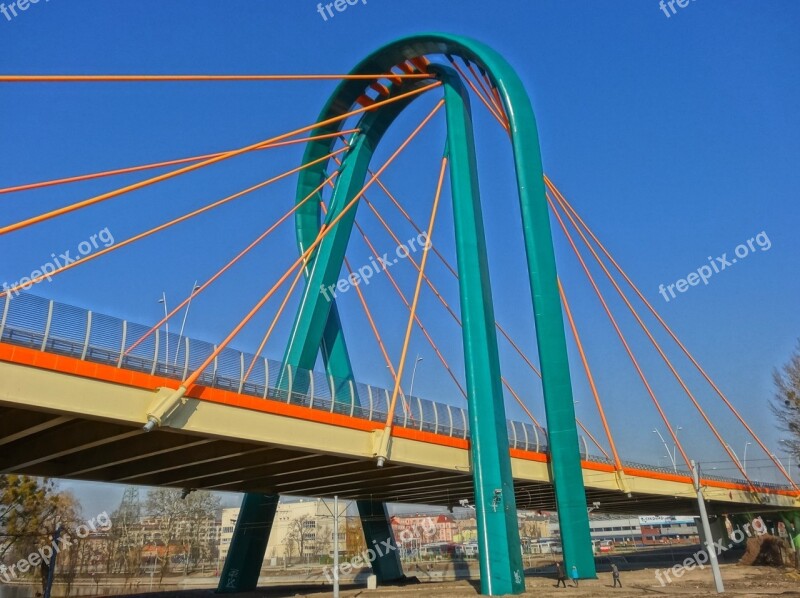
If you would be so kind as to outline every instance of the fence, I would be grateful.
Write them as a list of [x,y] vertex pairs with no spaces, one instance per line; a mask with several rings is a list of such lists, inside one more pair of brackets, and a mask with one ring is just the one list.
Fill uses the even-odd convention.
[[[199,367],[216,349],[216,345],[158,330],[126,354],[126,350],[150,329],[146,326],[29,294],[22,294],[12,299],[7,295],[0,321],[0,341],[9,343],[178,380],[182,380]],[[196,384],[330,412],[381,422],[386,420],[391,397],[388,389],[328,376],[320,372],[287,366],[283,369],[281,363],[226,347],[202,373]],[[400,408],[393,419],[396,425],[465,439],[469,438],[468,412],[463,408],[403,394]],[[514,448],[543,452],[546,448],[546,435],[531,424],[508,420],[509,445]],[[255,359],[255,365],[246,379],[245,374]]]

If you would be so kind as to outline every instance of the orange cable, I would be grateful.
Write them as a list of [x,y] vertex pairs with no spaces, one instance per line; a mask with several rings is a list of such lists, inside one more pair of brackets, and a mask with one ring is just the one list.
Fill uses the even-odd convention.
[[291,284],[284,298],[272,320],[255,353],[242,380],[242,385],[244,385],[249,377],[261,353],[269,339],[276,325],[304,272],[304,268],[299,268],[296,275]]
[[[383,183],[381,180],[376,180],[378,185],[394,204],[409,222],[418,234],[423,234],[422,230],[405,210],[399,202]],[[431,248],[443,264],[453,275],[458,280],[458,274],[448,261],[438,249],[437,247],[432,244]]]
[[[782,469],[780,463],[773,458],[771,453],[737,410],[710,377],[646,298],[621,267],[602,243],[546,175],[544,178],[547,185],[560,201],[574,216],[630,286],[645,305],[702,375],[758,444],[769,456],[778,469]],[[784,471],[784,476],[788,479],[793,487],[798,488],[794,481]]]
[[675,444],[679,450],[688,468],[691,469],[691,465],[690,461],[678,439],[645,375],[641,368],[617,322],[613,315],[597,285],[582,256],[575,245],[560,215],[553,205],[552,201],[549,196],[547,198],[552,210],[563,230],[595,292],[625,349],[655,406],[662,419],[666,425]]
[[[739,461],[703,409],[660,345],[656,340],[646,325],[615,280],[592,246],[569,212],[561,206],[573,226],[580,236],[621,298],[656,350],[680,385],[718,441],[734,462]],[[750,482],[745,470],[741,466],[737,465],[747,481]]]
[[[386,419],[386,433],[390,434],[394,424],[393,419],[402,378],[409,345],[423,280],[423,276],[429,253],[429,246],[426,242],[423,253],[420,272],[417,278],[402,348],[394,387]],[[449,158],[445,155],[441,161],[439,176],[428,226],[428,240],[432,236],[437,214]]]
[[502,117],[498,114],[486,98],[485,99],[480,91],[462,69],[458,65],[451,57],[450,61],[453,66],[485,106],[491,113],[502,127],[508,132],[510,132],[510,126],[504,122]]
[[475,79],[487,98],[495,108],[498,114],[507,125],[508,121],[501,104],[497,103],[496,99],[484,84],[482,80],[474,70],[472,63],[465,61],[466,66]]
[[[385,345],[376,325],[359,284],[353,284],[374,336],[387,366],[392,376],[393,380],[396,380],[396,371],[386,350]],[[353,271],[348,259],[345,255],[344,260],[345,265],[350,276],[352,277]],[[405,411],[410,414],[410,409],[405,399],[405,395],[401,395]],[[319,201],[323,214],[327,215],[327,208],[324,202]],[[335,187],[331,182],[330,187]]]
[[23,285],[17,285],[0,292],[0,299],[7,294],[20,290],[24,286],[36,284],[47,278],[51,278],[72,268],[88,262],[173,226],[213,209],[289,176],[314,164],[327,159],[345,150],[339,150],[312,162],[295,168],[231,195],[162,224],[96,252],[85,256],[81,259],[64,265],[52,272],[35,277]]
[[[501,376],[501,381],[519,405],[537,427],[546,433],[545,427],[543,428],[508,382],[506,378]],[[534,372],[541,378],[541,373],[530,361],[520,348],[498,322],[495,322],[495,326]],[[439,292],[428,276],[423,274],[427,285],[460,327],[462,324],[460,319]],[[420,235],[422,231],[393,195],[389,191],[378,178],[377,183]],[[369,199],[365,196],[364,201],[397,244],[401,244],[400,240]],[[582,428],[605,457],[610,457],[603,447],[585,427],[577,417],[576,421]],[[431,244],[431,248],[454,276],[458,279],[458,275],[443,255]],[[407,257],[419,272],[419,267],[411,256]],[[334,159],[339,164],[338,157]]]
[[610,457],[603,447],[599,443],[597,439],[594,436],[588,429],[580,420],[576,418],[576,422],[581,429],[592,441],[601,451],[606,459],[610,459]]
[[72,82],[179,82],[194,81],[260,81],[315,80],[368,80],[386,78],[421,79],[430,78],[430,74],[422,73],[392,73],[383,74],[349,74],[345,75],[333,74],[277,75],[0,75],[0,83],[30,83],[53,82],[63,83]]
[[125,351],[123,355],[127,355],[177,313],[198,295],[214,282],[257,245],[277,228],[281,224],[293,214],[322,188],[326,182],[339,174],[335,172],[301,201],[297,203],[274,223],[255,239],[250,244],[205,282],[194,290],[187,298],[159,321]]
[[182,386],[187,389],[199,378],[202,373],[216,358],[263,306],[296,268],[302,265],[325,237],[358,201],[373,183],[375,178],[385,170],[418,134],[445,103],[442,98],[432,110],[381,167],[375,175],[362,188],[359,192],[327,226],[323,225],[316,239],[302,254],[277,282],[258,302],[203,363],[184,382]]
[[[450,376],[453,381],[465,399],[467,394],[465,390],[454,373],[433,339],[418,316],[415,316],[415,320],[421,331]],[[395,279],[389,270],[383,270],[383,271],[406,307],[410,312],[411,306]],[[354,225],[359,232],[376,259],[381,258],[379,253],[357,221],[354,221]]]
[[[494,322],[496,327],[511,345],[519,355],[539,378],[541,378],[541,374],[537,367],[533,364],[514,340],[510,336],[506,330],[498,322]],[[379,179],[377,183],[395,206],[417,232],[419,235],[423,232],[420,228],[395,197]],[[442,254],[435,245],[431,244],[431,248],[448,271],[458,280],[459,275],[447,259]]]
[[[384,343],[375,323],[363,293],[360,288],[360,284],[353,285],[360,302],[380,349],[380,350],[394,381],[397,379],[397,374],[386,349]],[[413,414],[402,390],[400,397],[405,411],[413,421]],[[350,263],[346,255],[344,260],[348,273],[352,278],[353,271]]]
[[216,157],[194,164],[109,192],[12,224],[0,228],[0,235],[15,231],[26,227],[118,196],[201,168],[251,151],[265,144],[280,141],[316,128],[322,127],[345,120],[351,116],[375,109],[379,106],[395,102],[411,96],[418,95],[441,85],[440,81],[373,104],[367,107],[362,107],[344,114],[285,133],[238,149],[223,153]]
[[[202,155],[170,160],[125,168],[110,170],[87,174],[3,188],[0,188],[0,194],[3,194],[83,181],[152,169],[202,160],[219,156],[226,152],[218,152]],[[275,143],[256,148],[257,151],[319,140],[357,132],[357,128],[344,131]]]
[[[462,323],[460,318],[441,294],[427,275],[423,271],[422,275],[427,285],[455,321],[461,327]],[[364,201],[384,227],[397,245],[403,244],[388,224],[372,203],[365,196]],[[544,431],[542,427],[504,377],[500,379],[535,425]],[[407,258],[418,272],[422,272],[420,265],[409,255]],[[433,247],[431,242],[431,248]],[[602,450],[602,447],[598,447]]]
[[558,287],[564,307],[565,313],[569,322],[590,387],[596,405],[599,412],[602,424],[610,445],[614,460],[615,465],[618,471],[622,471],[623,469],[616,447],[600,398],[584,349],[583,345],[568,302],[562,283],[558,279]]
[[[485,72],[483,76],[488,86],[491,90],[492,94],[496,101],[497,105],[502,107],[504,105],[501,97],[496,87],[492,83],[489,79]],[[506,116],[506,122],[508,122],[507,114]]]
[[[398,246],[402,245],[402,241],[397,236],[375,207],[374,205],[365,198],[365,202],[370,209]],[[426,275],[424,280],[428,286],[449,313],[460,323],[460,319],[441,295],[437,289]],[[410,254],[407,258],[418,272],[422,269],[420,267]]]

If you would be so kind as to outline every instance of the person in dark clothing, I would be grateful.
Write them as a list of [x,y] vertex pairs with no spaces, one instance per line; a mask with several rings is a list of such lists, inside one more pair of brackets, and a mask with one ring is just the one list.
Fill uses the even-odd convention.
[[564,588],[567,588],[566,581],[566,575],[563,567],[560,562],[556,562],[556,568],[557,582],[556,587],[559,587],[562,583]]
[[616,564],[612,562],[611,568],[613,583],[612,587],[616,587],[618,583],[620,588],[622,587],[619,570]]

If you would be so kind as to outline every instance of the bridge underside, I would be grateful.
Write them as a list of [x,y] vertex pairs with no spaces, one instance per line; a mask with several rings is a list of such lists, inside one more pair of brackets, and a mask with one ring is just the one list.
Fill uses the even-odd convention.
[[[390,463],[377,470],[374,461],[287,448],[261,443],[251,443],[168,430],[144,434],[141,427],[9,407],[0,407],[0,472],[81,480],[156,486],[184,487],[223,491],[275,493],[319,497],[338,495],[342,498],[454,506],[462,499],[473,501],[471,475],[467,472],[450,472]],[[587,488],[588,502],[599,501],[603,511],[650,514],[655,513],[693,514],[691,496],[677,501],[672,497],[635,494],[630,498],[619,492]],[[515,479],[517,504],[521,509],[555,510],[555,497],[551,483]]]
[[[201,388],[168,419],[166,427],[148,434],[141,431],[148,405],[155,399],[154,391],[133,386],[141,375],[96,364],[86,364],[94,373],[73,375],[0,360],[0,471],[80,480],[244,492],[258,492],[319,497],[338,495],[343,498],[455,506],[463,499],[473,500],[468,443],[459,438],[401,428],[397,429],[391,459],[382,469],[375,467],[375,423],[343,415],[323,413],[277,401],[258,399],[216,389]],[[697,506],[689,480],[632,468],[625,473],[630,495],[620,490],[613,468],[604,463],[584,462],[584,474],[588,502],[601,502],[601,512],[693,514]],[[546,454],[512,449],[512,465],[519,508],[555,511],[555,501]],[[710,511],[720,513],[799,508],[798,498],[776,492],[751,494],[730,484],[707,481]],[[117,382],[98,380],[99,375],[109,378],[111,371],[118,374]],[[28,357],[45,354],[31,351]]]
[[[186,487],[222,491],[275,493],[319,497],[338,495],[342,498],[457,506],[460,499],[473,500],[470,473],[449,472],[388,463],[378,470],[373,461],[185,433],[178,431],[160,431],[145,435],[139,427],[2,406],[0,414],[0,471],[80,480],[156,486]],[[635,495],[632,499],[618,492],[588,489],[588,501],[601,501],[603,511],[654,513],[692,513],[692,503],[688,497],[679,503],[669,497]],[[545,482],[526,482],[516,479],[516,498],[521,509],[556,510],[553,486]]]

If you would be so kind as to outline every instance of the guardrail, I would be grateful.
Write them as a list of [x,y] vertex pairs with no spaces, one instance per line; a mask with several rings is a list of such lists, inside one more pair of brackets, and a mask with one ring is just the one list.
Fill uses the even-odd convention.
[[[214,344],[158,330],[126,355],[124,351],[148,331],[146,326],[29,294],[21,294],[16,297],[6,296],[0,321],[0,341],[9,343],[178,380],[183,380],[206,360],[216,348]],[[198,378],[197,384],[331,412],[340,413],[372,421],[385,422],[392,394],[388,389],[328,376],[323,373],[286,366],[284,382],[278,384],[282,363],[226,347]],[[469,438],[468,412],[463,408],[403,394],[399,411],[393,418],[396,425],[465,439]],[[543,452],[547,449],[545,434],[530,423],[508,420],[509,445],[514,448]],[[255,360],[255,365],[245,381],[245,374]]]

